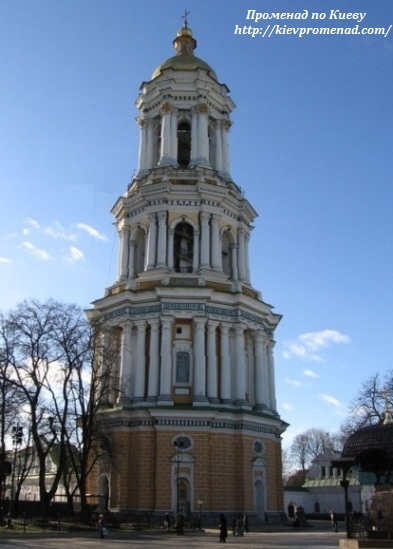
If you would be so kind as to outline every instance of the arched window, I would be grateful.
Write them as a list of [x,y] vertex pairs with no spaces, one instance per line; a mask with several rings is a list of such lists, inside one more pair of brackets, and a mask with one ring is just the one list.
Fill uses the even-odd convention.
[[177,225],[175,229],[174,240],[174,264],[175,272],[182,273],[191,273],[193,269],[193,257],[194,235],[194,231],[192,226],[186,222],[182,222]]
[[223,272],[230,277],[231,277],[231,252],[230,245],[229,232],[225,231],[222,236],[222,244],[221,248],[222,252],[222,264]]
[[181,122],[178,126],[177,134],[178,144],[178,158],[177,158],[179,166],[183,168],[188,167],[191,157],[191,131],[189,123],[185,122]]
[[188,352],[182,351],[176,352],[176,383],[184,383],[189,384],[190,380],[190,356]]
[[135,256],[134,261],[135,275],[137,275],[144,271],[145,261],[145,257],[146,237],[145,233],[142,229],[138,229],[135,235]]

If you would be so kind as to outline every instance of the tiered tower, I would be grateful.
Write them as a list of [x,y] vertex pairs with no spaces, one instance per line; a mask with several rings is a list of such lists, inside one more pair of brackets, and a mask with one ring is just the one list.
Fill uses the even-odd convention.
[[177,53],[155,70],[150,81],[142,83],[137,101],[140,142],[138,171],[124,195],[118,199],[113,208],[119,235],[118,279],[94,305],[93,314],[104,323],[106,339],[111,332],[118,338],[120,353],[107,404],[102,414],[113,451],[112,461],[101,462],[93,491],[105,495],[110,508],[139,512],[182,512],[188,515],[198,512],[202,505],[204,516],[223,511],[229,513],[246,512],[259,521],[278,520],[283,514],[281,471],[281,435],[287,426],[277,414],[273,352],[275,329],[281,318],[251,285],[248,248],[255,211],[230,176],[228,136],[234,104],[212,68],[193,54],[197,44],[186,21],[173,42]]

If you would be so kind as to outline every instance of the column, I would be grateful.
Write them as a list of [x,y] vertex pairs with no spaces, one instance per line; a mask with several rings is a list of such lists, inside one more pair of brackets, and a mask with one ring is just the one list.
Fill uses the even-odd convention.
[[238,260],[238,256],[237,252],[238,250],[237,244],[233,244],[230,246],[231,254],[231,279],[234,281],[238,281],[238,271],[237,266]]
[[220,250],[219,222],[219,216],[214,213],[211,217],[211,264],[213,269],[217,271],[222,271],[222,256]]
[[240,325],[235,325],[235,335],[236,363],[235,374],[236,396],[235,405],[242,406],[247,405],[246,397],[245,368],[245,358],[244,335],[244,327]]
[[198,230],[194,230],[193,251],[193,272],[195,273],[199,269],[200,263],[199,259],[200,255],[200,231]]
[[209,165],[209,150],[208,127],[208,108],[206,104],[202,103],[198,105],[198,159],[202,165]]
[[147,261],[146,270],[150,270],[154,268],[156,263],[156,243],[157,235],[156,218],[156,214],[154,213],[148,215],[149,228],[147,246]]
[[122,326],[121,347],[119,381],[119,393],[117,401],[120,404],[125,404],[130,402],[131,386],[131,378],[132,364],[131,360],[132,356],[131,351],[132,323],[128,322]]
[[246,343],[246,353],[245,357],[246,371],[245,369],[246,379],[245,381],[246,385],[246,399],[248,403],[251,407],[255,405],[255,377],[254,372],[255,372],[254,349],[254,343],[251,330],[246,333],[245,341]]
[[206,392],[206,362],[205,339],[205,329],[206,319],[194,319],[194,393],[194,403],[207,403]]
[[247,233],[245,239],[245,262],[246,280],[249,284],[250,282],[250,278],[249,259],[249,245],[250,235],[251,234]]
[[134,401],[139,401],[144,400],[145,396],[145,388],[146,366],[146,357],[145,353],[146,343],[146,320],[141,320],[134,323],[137,328],[136,358],[135,380]]
[[146,168],[146,147],[147,141],[146,124],[145,120],[139,117],[137,120],[140,128],[140,135],[139,150],[138,171],[144,171]]
[[149,358],[148,392],[147,400],[153,402],[157,401],[158,394],[159,388],[159,320],[157,319],[148,321],[150,326],[150,335]]
[[219,323],[212,321],[208,321],[207,330],[207,396],[210,403],[219,403],[218,394],[218,366],[217,359],[216,336],[216,330]]
[[266,355],[264,345],[263,333],[262,330],[257,330],[254,334],[254,345],[255,367],[255,393],[256,409],[262,409],[267,407],[268,403],[267,387],[268,381]]
[[217,120],[215,124],[215,169],[219,172],[221,172],[223,168],[223,164],[222,159],[223,158],[222,151],[222,141],[221,137],[222,133],[221,126],[221,121]]
[[128,275],[130,279],[135,279],[136,274],[135,271],[135,257],[136,241],[132,239],[129,242],[129,250],[128,271]]
[[230,361],[229,340],[229,325],[222,323],[220,325],[220,333],[221,337],[220,342],[220,357],[221,361],[220,376],[220,397],[222,403],[232,403],[231,392],[231,365]]
[[153,120],[148,120],[146,124],[147,126],[147,134],[146,157],[146,169],[151,169],[153,166],[154,144],[154,124]]
[[166,268],[167,244],[167,227],[166,223],[167,217],[167,212],[160,212],[157,214],[158,218],[158,235],[157,258],[157,263],[156,267],[162,268]]
[[161,147],[159,165],[170,165],[171,145],[171,105],[168,103],[163,103],[161,110],[162,117],[161,130]]
[[172,108],[171,115],[171,153],[170,155],[171,159],[176,160],[176,165],[177,163],[178,148],[177,127],[177,109]]
[[190,167],[195,165],[198,158],[198,117],[196,108],[195,107],[191,109],[191,152]]
[[120,242],[119,247],[119,266],[118,264],[119,280],[121,281],[127,279],[128,273],[128,243],[129,231],[128,227],[122,227],[119,231]]
[[173,403],[171,392],[172,382],[172,326],[173,318],[162,318],[161,341],[161,357],[160,388],[158,402],[166,405],[169,403]]
[[168,234],[167,255],[167,266],[170,271],[174,271],[174,229],[168,228]]
[[223,158],[223,172],[228,174],[230,173],[229,156],[228,132],[231,125],[230,121],[224,121],[222,125],[222,148],[223,154],[222,152]]
[[201,226],[201,267],[202,269],[206,268],[210,268],[210,262],[209,264],[210,256],[210,229],[209,224],[210,214],[203,212],[200,214]]
[[110,359],[109,349],[110,339],[109,334],[107,329],[104,329],[100,336],[101,343],[101,347],[99,355],[99,369],[98,373],[100,386],[100,396],[101,404],[106,405],[110,404],[110,381],[113,376],[113,365]]
[[239,280],[242,282],[246,281],[245,255],[245,229],[241,227],[238,230],[238,270]]
[[269,407],[275,412],[277,408],[276,404],[275,387],[275,375],[274,358],[273,351],[274,343],[272,340],[268,340],[267,347],[267,367],[268,371],[269,391]]

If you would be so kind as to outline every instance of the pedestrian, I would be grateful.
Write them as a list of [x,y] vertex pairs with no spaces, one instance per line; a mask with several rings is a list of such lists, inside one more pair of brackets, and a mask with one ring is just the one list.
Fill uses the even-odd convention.
[[300,519],[298,509],[295,510],[293,525],[293,530],[294,530],[298,531],[300,527]]
[[107,533],[106,524],[106,522],[104,514],[100,514],[99,517],[97,526],[98,526],[99,533],[99,537],[102,538],[104,538],[106,533]]
[[170,516],[168,512],[165,513],[164,525],[164,529],[168,529],[166,530],[170,531]]
[[236,535],[236,527],[237,519],[236,515],[233,515],[232,520],[232,531],[234,538]]
[[184,518],[182,514],[182,513],[179,512],[177,516],[176,523],[176,527],[177,535],[184,535]]
[[249,523],[248,516],[245,512],[243,518],[243,527],[245,532],[248,533],[249,533]]
[[236,521],[236,536],[239,537],[243,537],[243,521],[241,515],[238,515]]
[[219,530],[220,534],[219,541],[224,543],[226,542],[227,534],[227,525],[226,518],[224,514],[225,513],[220,513],[219,518]]
[[333,531],[336,532],[338,532],[338,522],[336,513],[332,510],[330,512],[330,517]]

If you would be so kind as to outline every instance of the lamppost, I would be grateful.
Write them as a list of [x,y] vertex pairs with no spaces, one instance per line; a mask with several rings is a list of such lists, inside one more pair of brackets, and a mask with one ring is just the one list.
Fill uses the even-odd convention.
[[202,511],[203,499],[201,498],[198,499],[199,511],[199,528],[201,531],[202,527]]
[[177,453],[176,462],[176,511],[178,515],[180,512],[180,495],[179,474],[180,470],[179,470],[181,454],[181,452],[182,448],[183,450],[184,442],[180,440],[176,440],[172,443],[176,449]]
[[15,474],[17,454],[18,446],[20,446],[23,440],[23,427],[19,423],[12,427],[12,441],[14,453],[13,458],[13,462],[11,484],[11,489],[10,512],[10,516],[14,506],[15,492]]

